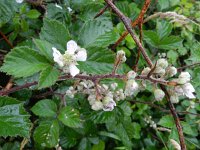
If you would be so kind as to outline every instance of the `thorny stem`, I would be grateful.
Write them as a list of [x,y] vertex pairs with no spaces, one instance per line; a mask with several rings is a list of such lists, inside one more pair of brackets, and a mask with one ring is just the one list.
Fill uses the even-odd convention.
[[161,89],[165,92],[166,98],[168,102],[171,113],[173,117],[178,131],[180,144],[181,148],[181,150],[186,150],[186,148],[183,132],[182,127],[180,121],[180,120],[177,114],[174,106],[171,102],[170,100],[170,96],[168,92],[165,87],[166,86],[160,85]]
[[[108,74],[104,75],[95,75],[91,76],[85,75],[78,75],[73,78],[72,76],[68,75],[64,75],[60,77],[58,81],[60,81],[68,79],[77,79],[86,80],[90,80],[94,82],[95,81],[99,81],[104,79],[115,78],[122,79],[122,80],[126,78],[126,75],[112,74]],[[8,90],[1,90],[0,92],[0,96],[7,95],[16,91],[18,91],[22,89],[28,88],[32,86],[37,85],[38,83],[37,81],[33,81],[35,82],[27,83],[25,84],[20,86],[14,87]],[[157,83],[165,85],[173,85],[175,84],[171,84],[171,82],[163,80],[157,79],[152,77],[148,77],[144,75],[139,75],[134,79],[139,80],[145,80],[155,83]]]
[[[130,19],[125,16],[110,0],[105,0],[105,1],[112,9],[118,16],[121,19],[125,26],[127,30],[130,34],[139,48],[142,53],[144,58],[151,68],[153,67],[153,64],[142,45],[134,34],[132,30],[131,23],[130,24]],[[180,143],[181,147],[182,150],[186,150],[186,147],[183,132],[180,122],[179,118],[173,105],[170,100],[169,94],[164,85],[160,85],[162,89],[165,93],[169,104],[170,109],[175,121],[179,136]]]
[[[142,25],[143,23],[143,19],[146,12],[150,5],[151,1],[152,0],[146,0],[140,13],[136,20],[134,22],[133,21],[131,25],[132,27],[133,28],[138,25],[140,29],[140,37],[142,33],[141,32]],[[112,49],[115,49],[124,39],[129,33],[128,31],[125,31],[122,35],[113,46]],[[136,62],[137,64],[138,59]]]
[[131,20],[124,15],[113,3],[111,0],[105,0],[105,1],[112,9],[118,16],[121,19],[125,26],[127,30],[130,34],[135,42],[139,48],[144,58],[150,67],[154,66],[153,65],[153,64],[149,57],[144,48],[140,42],[139,40],[134,33],[133,33],[131,24]]

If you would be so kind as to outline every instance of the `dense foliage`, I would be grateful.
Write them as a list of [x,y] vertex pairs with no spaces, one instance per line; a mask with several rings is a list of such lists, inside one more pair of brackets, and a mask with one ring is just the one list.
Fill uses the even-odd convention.
[[[166,93],[160,84],[166,85],[167,90],[172,93],[174,87],[182,89],[182,95],[171,100],[180,119],[187,149],[192,150],[200,149],[200,71],[200,42],[200,24],[200,2],[193,0],[152,0],[142,19],[142,29],[138,26],[133,27],[133,32],[141,42],[153,64],[147,74],[143,72],[149,67],[141,53],[139,57],[139,62],[135,66],[138,55],[138,45],[129,34],[115,49],[113,46],[126,29],[120,17],[102,0],[0,0],[0,83],[1,87],[0,96],[0,149],[4,150],[29,149],[67,149],[90,150],[119,149],[117,150],[136,149],[154,150],[159,149],[168,150],[179,149],[179,131],[170,110],[169,102],[166,97]],[[144,6],[145,0],[116,0],[114,5],[126,16],[132,21],[136,20]],[[108,6],[100,16],[95,17],[104,7]],[[169,68],[174,70],[176,72],[169,72]],[[193,95],[194,89],[197,94]]]

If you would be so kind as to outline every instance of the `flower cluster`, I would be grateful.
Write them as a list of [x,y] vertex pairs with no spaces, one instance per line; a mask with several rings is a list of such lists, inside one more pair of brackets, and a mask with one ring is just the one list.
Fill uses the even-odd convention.
[[[177,79],[173,79],[172,81],[177,83],[178,85],[170,89],[170,99],[172,103],[178,103],[179,101],[179,96],[185,96],[191,99],[195,98],[195,95],[193,94],[195,91],[195,90],[191,83],[190,84],[191,77],[189,73],[187,72],[181,72]],[[165,58],[159,58],[157,62],[155,68],[153,68],[153,72],[151,72],[152,70],[151,68],[147,67],[142,70],[141,74],[144,75],[148,75],[150,72],[152,77],[160,79],[164,79],[173,77],[177,74],[177,70],[174,66],[170,66]],[[161,89],[155,89],[154,92],[155,100],[160,101],[164,98],[165,94]]]
[[178,85],[174,87],[174,88],[170,90],[170,95],[171,93],[170,99],[172,103],[178,103],[179,101],[179,96],[185,96],[189,98],[189,99],[193,99],[196,98],[194,94],[195,90],[191,83],[190,84],[191,77],[189,73],[187,72],[181,72],[177,79],[173,79],[174,82],[177,82]]
[[[125,99],[125,95],[124,94],[123,89],[118,88],[118,84],[117,83],[113,83],[109,85],[104,84],[100,85],[101,84],[95,85],[93,81],[87,80],[82,80],[73,87],[72,86],[66,91],[66,95],[70,97],[71,98],[73,98],[76,93],[79,92],[83,93],[88,95],[87,99],[93,110],[97,110],[112,111],[116,105],[116,102],[120,100],[124,100]],[[97,92],[98,90],[98,94]]]
[[150,124],[148,125],[154,129],[158,128],[157,127],[157,124],[152,120],[152,116],[147,116],[149,117],[145,117],[144,120],[147,124]]
[[78,65],[77,61],[86,61],[87,57],[87,53],[85,49],[84,48],[80,48],[75,41],[71,40],[68,42],[67,43],[67,49],[63,55],[54,47],[52,48],[53,52],[53,56],[54,60],[59,66],[63,71],[65,73],[70,73],[72,77],[73,77],[80,73],[80,70],[75,66]]

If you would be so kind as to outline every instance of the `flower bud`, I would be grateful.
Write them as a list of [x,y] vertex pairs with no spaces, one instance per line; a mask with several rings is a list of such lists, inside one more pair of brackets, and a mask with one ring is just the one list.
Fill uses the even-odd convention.
[[75,92],[73,87],[71,85],[68,90],[66,92],[66,96],[71,97],[69,98],[74,98],[74,96]]
[[154,69],[154,73],[161,76],[165,75],[165,69],[164,69],[161,67],[157,66],[155,70]]
[[116,83],[112,83],[110,86],[111,90],[115,91],[114,90],[118,87],[118,84]]
[[125,62],[126,60],[125,52],[122,50],[118,51],[117,52],[117,59],[121,59],[121,62]]
[[181,73],[178,78],[177,81],[178,84],[184,84],[190,81],[191,76],[190,75],[188,72],[181,72]]
[[136,81],[132,79],[130,80],[128,80],[126,84],[125,93],[126,96],[131,96],[137,92],[139,88],[139,87]]
[[97,111],[103,109],[103,103],[100,101],[97,100],[93,103],[92,108],[93,110]]
[[143,75],[148,75],[148,73],[152,70],[148,67],[147,67],[143,69],[141,73]]
[[178,142],[173,139],[170,139],[171,144],[173,145],[176,150],[181,150],[181,148]]
[[162,68],[165,69],[168,67],[168,61],[166,59],[162,58],[160,59],[158,59],[157,64],[157,66]]
[[172,77],[177,74],[177,69],[176,68],[172,66],[173,67],[169,67],[167,71],[167,72],[170,78],[171,77]]
[[108,95],[107,96],[106,95],[102,101],[103,105],[103,110],[106,111],[112,111],[116,105],[115,101],[114,101],[112,96]]
[[161,89],[156,89],[155,91],[154,89],[154,94],[156,101],[160,101],[164,98],[165,94]]
[[131,70],[132,71],[130,71],[127,73],[127,77],[128,81],[130,79],[135,79],[135,78],[137,75],[137,73]]

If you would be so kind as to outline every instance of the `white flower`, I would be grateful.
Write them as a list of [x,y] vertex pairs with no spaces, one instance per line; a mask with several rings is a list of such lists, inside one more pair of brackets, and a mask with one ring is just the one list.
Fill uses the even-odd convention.
[[169,77],[172,77],[177,74],[177,69],[174,67],[172,66],[167,69],[167,74],[168,72]]
[[165,75],[165,69],[163,69],[163,68],[158,66],[157,68],[156,66],[156,70],[155,68],[154,73],[161,76]]
[[163,68],[163,69],[167,68],[168,64],[167,60],[163,58],[159,59],[158,58],[157,65],[157,66]]
[[117,58],[122,60],[121,61],[121,62],[125,62],[126,60],[125,52],[122,50],[118,51],[117,52]]
[[71,13],[73,10],[69,7],[67,7],[69,13]]
[[71,98],[74,98],[74,95],[76,92],[72,86],[71,85],[67,91],[66,90],[66,95]]
[[102,101],[103,105],[103,110],[106,111],[112,111],[116,105],[115,101],[113,100],[113,96],[111,95],[106,95]]
[[155,91],[154,89],[154,94],[156,101],[160,101],[164,98],[165,94],[161,89],[156,89]]
[[191,83],[187,83],[183,85],[182,86],[183,92],[185,96],[186,96],[190,99],[192,99],[196,98],[194,94],[192,93],[196,91],[195,90]]
[[176,150],[181,150],[181,148],[178,142],[173,139],[170,139],[171,144],[173,145]]
[[67,42],[67,50],[66,50],[64,55],[63,55],[54,47],[52,47],[54,60],[63,70],[66,73],[70,73],[73,77],[79,74],[80,70],[76,67],[77,63],[77,61],[86,61],[87,55],[86,50],[84,48],[80,48],[75,41],[71,40],[72,41]]
[[63,9],[61,6],[56,3],[55,6],[60,9]]
[[143,69],[141,73],[143,75],[148,75],[148,73],[152,70],[148,67],[147,67]]
[[127,74],[127,79],[135,79],[135,78],[137,75],[137,73],[133,71],[129,71]]
[[187,72],[181,72],[181,73],[178,78],[177,81],[178,84],[184,84],[190,81],[191,77],[189,73]]
[[22,3],[24,1],[22,0],[16,0],[17,3]]
[[129,80],[126,82],[125,93],[126,96],[130,96],[136,93],[137,92],[139,87],[136,81],[132,79],[130,80]]
[[100,101],[96,100],[92,105],[92,109],[96,111],[103,109],[103,103]]
[[184,95],[190,99],[194,99],[195,97],[195,95],[193,94],[195,91],[195,90],[191,83],[186,83],[182,85],[180,85],[175,87],[175,92],[179,95]]

